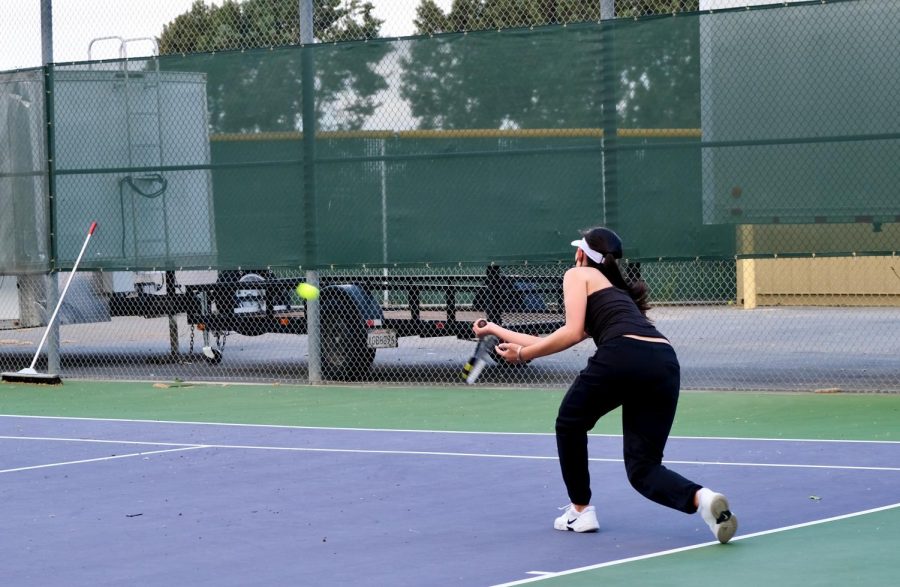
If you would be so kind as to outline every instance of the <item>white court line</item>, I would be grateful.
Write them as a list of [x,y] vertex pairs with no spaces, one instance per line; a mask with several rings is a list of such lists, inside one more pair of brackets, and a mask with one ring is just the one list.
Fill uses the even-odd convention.
[[732,466],[745,467],[773,467],[823,469],[848,470],[894,471],[900,471],[900,467],[857,466],[845,465],[825,465],[803,464],[779,463],[728,462],[718,461],[707,462],[678,460],[664,460],[663,464],[710,465]]
[[141,456],[199,449],[207,447],[196,445],[186,447],[153,451],[149,451],[119,455],[113,455],[105,457],[72,461],[52,463],[39,465],[0,470],[0,474],[40,469],[54,467],[105,461]]
[[[626,563],[650,559],[711,546],[719,546],[719,541],[712,541],[679,548],[622,559],[556,572],[548,572],[532,571],[525,574],[535,574],[539,576],[495,585],[491,587],[510,587],[532,583],[548,579],[619,565]],[[748,534],[735,537],[730,541],[733,542],[803,528],[881,512],[900,507],[900,502],[890,505],[803,523]]]
[[[185,444],[161,442],[122,441],[108,439],[96,440],[81,438],[10,436],[0,436],[1,439],[71,442],[91,442],[117,444],[129,444],[205,448],[272,451],[395,455],[466,457],[506,459],[539,460],[558,460],[558,455],[517,455],[493,453],[472,453],[437,451],[426,451],[324,448],[225,444]],[[900,471],[900,467],[890,467],[801,464],[707,461],[665,460],[663,464],[706,465],[752,467],[799,468],[838,470]],[[620,458],[605,458],[593,457],[588,460],[592,462],[619,463],[625,462]]]
[[[0,414],[0,418],[14,418],[131,423],[227,427],[341,431],[400,433],[446,434],[500,436],[555,436],[554,432],[508,432],[486,431],[436,430],[424,429],[397,429],[287,425],[215,422],[152,420],[109,418],[46,416]],[[668,439],[707,440],[717,441],[721,440],[775,442],[822,443],[879,444],[900,444],[900,440],[817,439],[791,438],[735,437],[699,436],[673,436]],[[621,438],[623,434],[611,434],[589,433],[589,437]]]
[[168,446],[179,447],[195,447],[200,448],[208,445],[193,443],[157,442],[149,441],[113,440],[105,439],[77,438],[65,437],[43,437],[21,436],[0,436],[0,439],[19,440],[56,441],[94,443],[103,443],[133,445]]

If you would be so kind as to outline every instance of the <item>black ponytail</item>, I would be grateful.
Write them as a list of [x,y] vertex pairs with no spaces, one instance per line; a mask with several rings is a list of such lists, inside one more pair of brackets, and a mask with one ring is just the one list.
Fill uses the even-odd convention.
[[641,313],[645,316],[650,308],[649,297],[649,289],[645,282],[639,278],[628,280],[624,277],[617,261],[623,256],[621,240],[616,233],[606,227],[596,227],[581,232],[586,243],[592,250],[603,254],[603,262],[598,264],[585,255],[586,264],[597,269],[610,281],[612,285],[627,292],[634,301]]
[[642,315],[646,315],[651,306],[649,302],[649,289],[645,282],[641,279],[628,280],[624,277],[617,261],[611,253],[606,253],[602,264],[597,263],[585,256],[585,261],[588,266],[598,269],[610,282],[614,286],[627,292],[637,306]]

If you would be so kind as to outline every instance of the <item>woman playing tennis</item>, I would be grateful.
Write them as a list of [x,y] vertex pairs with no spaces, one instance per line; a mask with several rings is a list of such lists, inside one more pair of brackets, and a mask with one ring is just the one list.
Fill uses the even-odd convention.
[[662,465],[663,453],[674,420],[680,387],[680,366],[674,349],[646,316],[649,307],[647,286],[643,281],[626,282],[616,261],[622,257],[622,242],[614,232],[604,227],[596,227],[582,232],[582,238],[571,243],[576,246],[575,267],[566,271],[563,281],[565,324],[544,338],[516,332],[487,321],[483,327],[477,323],[472,326],[477,337],[493,334],[502,341],[495,349],[507,362],[520,363],[562,351],[590,337],[596,342],[597,350],[573,382],[562,400],[556,421],[556,436],[561,472],[571,502],[553,524],[557,530],[592,532],[600,529],[595,510],[592,505],[588,459],[588,433],[602,416],[618,407],[622,407],[624,459],[628,480],[636,490],[654,502],[690,514],[698,511],[720,543],[729,542],[737,528],[737,518],[732,514],[726,497],[685,478]]

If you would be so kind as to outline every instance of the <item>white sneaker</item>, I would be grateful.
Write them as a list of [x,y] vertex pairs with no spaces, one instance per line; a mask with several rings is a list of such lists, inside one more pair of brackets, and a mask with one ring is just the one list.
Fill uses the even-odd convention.
[[725,544],[734,536],[738,526],[738,520],[730,510],[727,498],[723,495],[703,487],[699,492],[699,504],[698,511],[714,535],[720,543]]
[[598,522],[594,506],[588,506],[581,512],[576,511],[573,504],[558,509],[566,509],[565,513],[554,520],[554,528],[563,531],[586,532],[596,532],[599,528]]

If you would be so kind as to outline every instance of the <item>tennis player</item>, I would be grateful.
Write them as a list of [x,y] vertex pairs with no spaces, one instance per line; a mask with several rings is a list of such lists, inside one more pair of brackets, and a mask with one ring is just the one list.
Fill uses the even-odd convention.
[[562,400],[556,421],[556,437],[562,476],[571,502],[553,524],[558,531],[593,532],[600,528],[591,499],[587,434],[601,417],[622,405],[624,460],[629,482],[637,491],[654,502],[690,514],[698,511],[720,543],[727,543],[737,530],[737,518],[732,514],[726,497],[685,478],[662,465],[663,453],[675,416],[680,386],[680,366],[674,349],[646,316],[649,307],[647,285],[641,280],[626,282],[616,261],[622,257],[622,241],[613,231],[601,226],[582,231],[582,238],[571,243],[576,247],[575,266],[566,271],[563,281],[565,324],[545,338],[519,333],[489,322],[482,326],[477,322],[472,326],[476,336],[495,335],[502,341],[494,350],[508,362],[521,363],[562,351],[592,336],[598,349],[573,382]]

